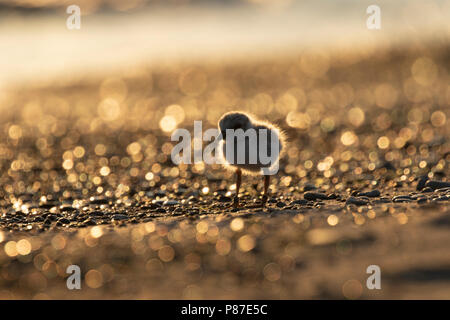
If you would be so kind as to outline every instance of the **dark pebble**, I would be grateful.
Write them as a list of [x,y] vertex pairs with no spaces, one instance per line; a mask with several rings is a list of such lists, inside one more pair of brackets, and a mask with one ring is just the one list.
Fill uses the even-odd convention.
[[379,197],[381,194],[379,190],[371,190],[373,191],[365,192],[358,193],[358,196],[375,197]]
[[313,201],[317,199],[324,200],[328,200],[328,196],[325,194],[317,192],[308,192],[304,193],[304,199]]
[[190,196],[189,196],[187,200],[190,202],[195,203],[199,202],[200,200],[196,197],[199,195],[192,195]]
[[423,193],[426,193],[433,192],[433,189],[429,187],[426,187],[420,191]]
[[[199,210],[197,209],[193,209],[188,211],[188,215],[195,215],[199,214]],[[237,209],[236,207],[235,209]],[[231,211],[233,211],[232,209]]]
[[229,197],[224,196],[220,196],[218,200],[218,201],[223,203],[227,202],[231,202],[232,199]]
[[428,187],[434,190],[444,188],[450,187],[450,182],[447,182],[439,181],[430,180],[426,182],[425,187]]
[[58,215],[52,214],[51,214],[47,216],[47,219],[51,220],[49,221],[54,221],[58,220]]
[[392,201],[397,203],[398,202],[409,202],[413,201],[413,197],[412,199],[410,196],[396,196],[392,198]]
[[127,220],[128,218],[128,216],[123,214],[116,214],[113,216],[113,220]]
[[438,193],[449,193],[450,191],[450,187],[446,187],[448,188],[444,188],[436,189],[435,192]]
[[313,190],[315,190],[318,188],[314,185],[310,184],[306,184],[303,189],[304,191],[305,192]]
[[174,200],[168,200],[164,202],[163,205],[166,206],[171,206],[178,205],[179,203],[178,201]]
[[32,218],[32,222],[40,222],[44,221],[44,218],[39,216],[37,217],[33,219]]
[[276,206],[280,208],[282,208],[286,206],[287,205],[283,202],[277,202]]
[[290,203],[290,205],[304,205],[308,204],[308,201],[303,199],[299,199],[301,200],[295,200]]
[[391,199],[383,197],[384,198],[377,199],[372,202],[376,203],[390,203],[392,202]]
[[143,210],[152,210],[160,207],[162,205],[154,203],[150,203],[150,204],[145,205],[140,208]]
[[39,208],[44,209],[50,209],[54,207],[56,205],[49,203],[43,203],[39,205]]
[[419,192],[420,191],[425,187],[425,185],[429,178],[427,177],[429,176],[423,176],[421,177],[420,177],[416,188]]
[[71,212],[76,211],[76,209],[69,205],[64,205],[60,206],[60,211],[63,212]]
[[176,208],[175,209],[172,213],[174,215],[180,215],[184,213],[184,210],[180,207]]
[[62,224],[66,225],[64,224],[69,224],[71,221],[70,220],[65,218],[62,218],[58,220],[58,223]]
[[153,212],[160,213],[166,213],[166,210],[163,208],[158,208]]
[[108,204],[109,202],[109,200],[108,199],[100,198],[95,198],[89,201],[91,202],[89,203],[94,204]]
[[88,219],[83,222],[83,223],[88,226],[93,226],[97,225],[96,221],[91,219]]
[[353,198],[352,196],[348,198],[346,202],[347,206],[349,204],[353,204],[358,206],[367,205],[368,203],[368,201],[354,197]]
[[439,196],[441,197],[434,198],[433,201],[434,202],[446,201],[450,199],[450,196]]

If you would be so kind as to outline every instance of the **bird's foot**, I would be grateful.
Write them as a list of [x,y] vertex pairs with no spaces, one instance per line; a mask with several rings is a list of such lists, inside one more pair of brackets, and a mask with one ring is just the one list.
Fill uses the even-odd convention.
[[238,208],[239,206],[239,197],[236,195],[234,198],[233,202],[233,206],[234,208]]
[[263,195],[262,198],[261,207],[264,208],[268,199],[268,196],[267,195]]

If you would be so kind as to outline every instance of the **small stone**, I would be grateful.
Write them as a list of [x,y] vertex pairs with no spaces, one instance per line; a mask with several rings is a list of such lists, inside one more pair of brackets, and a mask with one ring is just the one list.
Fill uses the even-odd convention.
[[32,219],[32,222],[43,222],[44,220],[44,218],[40,216],[37,216],[39,217],[34,217],[36,218]]
[[379,190],[371,190],[373,191],[365,192],[358,193],[358,196],[375,197],[379,197],[381,194]]
[[127,220],[128,218],[128,216],[123,214],[116,214],[113,216],[113,220],[119,221],[120,220]]
[[301,200],[295,200],[290,203],[290,205],[304,205],[308,204],[308,201],[304,199],[299,199]]
[[420,191],[423,193],[426,193],[433,192],[433,189],[429,187],[426,187]]
[[398,202],[409,202],[413,201],[413,198],[409,197],[411,196],[406,196],[400,195],[402,196],[396,196],[392,198],[392,201],[397,203]]
[[176,207],[174,211],[173,209],[172,215],[180,215],[184,213],[184,210],[180,207],[177,208]]
[[318,199],[323,200],[328,200],[328,196],[326,194],[317,192],[306,192],[304,195],[304,199],[313,201]]
[[69,205],[61,205],[60,207],[60,211],[63,212],[69,212],[76,211],[76,209]]
[[282,208],[286,206],[287,205],[283,202],[277,202],[276,206],[280,208]]
[[311,184],[309,184],[309,183],[305,185],[303,189],[304,191],[305,192],[313,190],[315,190],[318,188],[315,185]]
[[227,197],[222,195],[222,197],[221,195],[218,199],[218,201],[223,203],[227,202],[231,202],[233,200],[229,197]]
[[51,203],[41,203],[39,206],[39,208],[44,209],[50,209],[54,207],[55,205]]
[[65,218],[62,218],[58,220],[58,223],[63,224],[69,224],[71,221],[70,220]]
[[439,181],[430,180],[426,182],[425,187],[428,187],[432,189],[433,190],[450,187],[450,182],[447,182]]
[[353,198],[352,196],[348,198],[345,205],[352,204],[359,206],[366,205],[368,204],[368,201],[354,197]]
[[448,188],[443,188],[437,189],[433,192],[437,193],[449,193],[450,191],[450,187],[446,187]]
[[174,200],[168,200],[164,202],[163,205],[166,206],[171,206],[178,205],[179,203],[178,201]]
[[158,208],[153,212],[160,213],[166,213],[166,210],[163,208]]
[[87,219],[84,221],[83,222],[84,225],[89,226],[93,226],[98,224],[93,220],[88,218],[89,219]]
[[450,199],[450,196],[441,196],[436,198],[435,198],[431,201],[435,202],[446,201]]
[[98,204],[96,205],[103,204],[108,204],[110,200],[103,198],[92,197],[94,198],[90,200],[91,205],[92,204]]
[[143,210],[152,210],[157,208],[161,208],[159,207],[162,205],[154,203],[150,203],[150,204],[145,205],[140,208]]
[[401,188],[403,186],[403,182],[399,181],[397,181],[395,185],[395,188]]
[[416,188],[419,192],[420,191],[425,187],[425,185],[429,178],[427,177],[429,176],[423,176],[421,177],[420,177]]
[[[188,215],[195,215],[199,214],[199,210],[197,209],[192,209],[188,211]],[[232,209],[231,211],[233,211]]]

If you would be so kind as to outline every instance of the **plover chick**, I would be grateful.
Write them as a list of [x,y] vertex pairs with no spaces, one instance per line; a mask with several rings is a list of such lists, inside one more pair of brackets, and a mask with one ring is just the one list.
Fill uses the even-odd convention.
[[262,197],[262,206],[265,206],[267,199],[268,189],[270,181],[270,176],[274,174],[278,171],[278,163],[284,146],[285,140],[283,132],[275,125],[267,121],[258,120],[251,115],[243,112],[232,111],[225,114],[220,119],[218,124],[221,135],[222,151],[221,155],[225,161],[225,167],[235,170],[236,176],[236,194],[234,200],[234,207],[239,207],[239,192],[241,185],[242,174],[252,175],[256,175],[260,174],[264,176],[264,187]]

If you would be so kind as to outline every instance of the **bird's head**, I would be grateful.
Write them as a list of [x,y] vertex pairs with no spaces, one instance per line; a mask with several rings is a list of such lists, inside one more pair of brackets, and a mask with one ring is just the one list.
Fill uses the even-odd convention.
[[223,139],[226,139],[226,130],[229,129],[235,130],[239,129],[243,129],[245,131],[251,128],[252,126],[251,120],[250,120],[249,116],[243,113],[239,112],[229,112],[222,116],[222,117],[219,121],[219,129],[222,135]]

